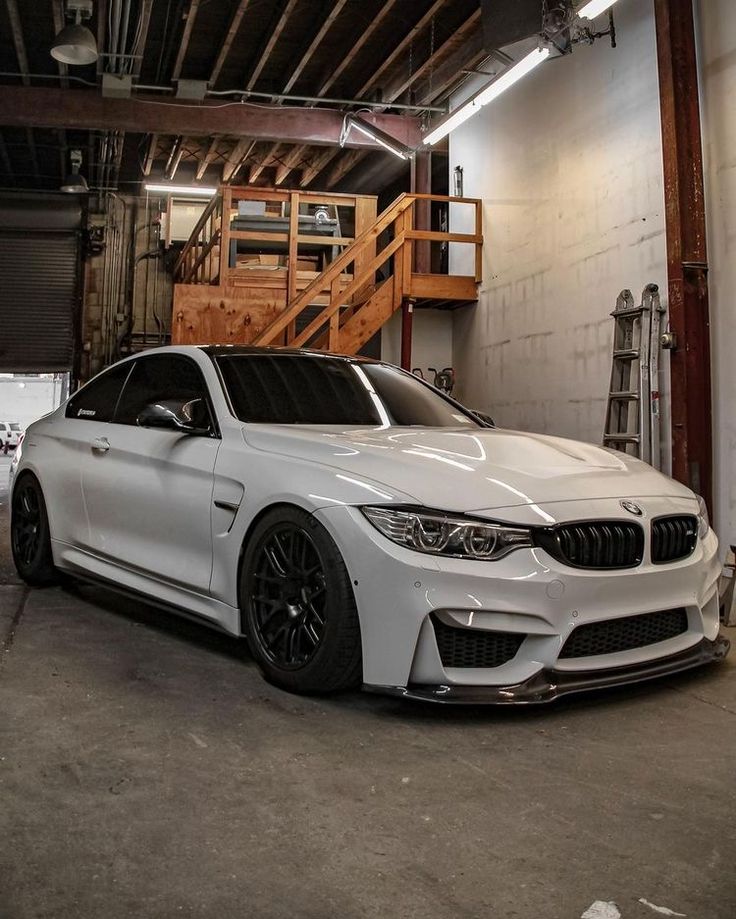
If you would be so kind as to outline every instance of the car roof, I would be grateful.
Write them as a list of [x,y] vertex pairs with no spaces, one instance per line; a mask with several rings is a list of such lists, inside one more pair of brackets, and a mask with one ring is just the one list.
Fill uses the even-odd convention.
[[195,347],[212,357],[239,355],[261,355],[268,354],[288,356],[296,356],[313,355],[343,360],[351,362],[370,363],[382,363],[379,361],[368,357],[337,354],[315,349],[306,349],[262,347],[243,345],[200,345]]

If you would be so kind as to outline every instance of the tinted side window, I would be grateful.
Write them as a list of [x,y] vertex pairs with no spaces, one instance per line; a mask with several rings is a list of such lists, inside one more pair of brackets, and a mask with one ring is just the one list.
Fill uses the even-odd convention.
[[72,397],[67,404],[65,414],[66,418],[77,418],[83,420],[111,422],[123,385],[133,367],[131,361],[113,367],[99,375]]
[[180,401],[184,402],[196,399],[207,399],[206,387],[200,371],[193,361],[181,355],[158,355],[138,359],[120,400],[114,421],[121,424],[136,425],[138,416],[148,404],[164,401]]

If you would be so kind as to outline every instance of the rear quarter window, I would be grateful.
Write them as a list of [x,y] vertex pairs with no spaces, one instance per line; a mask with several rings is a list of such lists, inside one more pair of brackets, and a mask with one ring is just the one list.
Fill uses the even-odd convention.
[[75,394],[71,398],[67,404],[65,417],[91,421],[104,422],[112,421],[116,406],[124,384],[133,366],[133,362],[126,362],[115,366],[99,375]]

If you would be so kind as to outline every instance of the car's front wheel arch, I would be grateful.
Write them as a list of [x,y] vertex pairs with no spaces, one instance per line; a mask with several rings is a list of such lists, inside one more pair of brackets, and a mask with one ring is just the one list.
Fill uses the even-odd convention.
[[241,632],[247,639],[254,657],[267,679],[285,689],[298,692],[328,692],[360,685],[362,670],[362,646],[359,621],[350,576],[339,548],[328,528],[308,509],[288,502],[279,502],[262,509],[252,522],[243,540],[238,567],[238,600]]

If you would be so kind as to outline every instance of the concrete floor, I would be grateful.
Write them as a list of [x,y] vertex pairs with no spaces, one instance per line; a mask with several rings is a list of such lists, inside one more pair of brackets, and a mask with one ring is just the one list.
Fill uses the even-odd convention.
[[[719,668],[642,688],[581,699],[541,710],[442,709],[358,694],[326,699],[295,698],[266,685],[238,643],[157,611],[90,588],[27,591],[16,579],[7,552],[7,461],[0,464],[0,918],[89,919],[200,917],[251,919],[458,919],[578,919],[596,901],[615,902],[623,919],[664,915],[640,899],[694,919],[732,919],[736,913],[734,786],[736,755],[736,655]],[[593,916],[619,915],[601,905]]]

